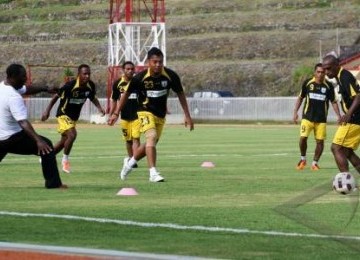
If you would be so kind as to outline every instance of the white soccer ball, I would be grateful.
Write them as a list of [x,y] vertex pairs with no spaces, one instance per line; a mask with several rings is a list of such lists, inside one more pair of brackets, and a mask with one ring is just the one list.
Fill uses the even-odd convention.
[[343,173],[337,173],[333,179],[333,189],[339,193],[344,195],[349,193],[353,191],[357,187],[356,180],[351,173],[347,172],[343,172]]

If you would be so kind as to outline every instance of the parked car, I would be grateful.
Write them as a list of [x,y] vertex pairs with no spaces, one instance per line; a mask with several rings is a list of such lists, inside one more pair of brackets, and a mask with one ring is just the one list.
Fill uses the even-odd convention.
[[223,115],[226,113],[226,109],[230,102],[229,98],[235,97],[230,91],[197,91],[199,92],[194,92],[192,96],[193,98],[190,103],[190,109],[194,115],[205,114],[212,114],[216,113],[218,115]]
[[193,95],[194,98],[211,98],[228,97],[234,97],[234,95],[229,91],[197,91],[199,92],[194,92]]

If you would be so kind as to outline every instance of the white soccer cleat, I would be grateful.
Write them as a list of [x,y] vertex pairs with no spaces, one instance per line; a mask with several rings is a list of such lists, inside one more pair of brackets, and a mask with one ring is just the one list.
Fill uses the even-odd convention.
[[149,181],[152,182],[163,182],[165,179],[161,176],[159,172],[154,173],[156,174],[150,174],[150,176]]
[[120,174],[120,178],[121,180],[125,180],[128,174],[131,172],[132,168],[128,166],[128,162],[129,158],[127,157],[125,157],[123,162],[123,166],[121,171]]

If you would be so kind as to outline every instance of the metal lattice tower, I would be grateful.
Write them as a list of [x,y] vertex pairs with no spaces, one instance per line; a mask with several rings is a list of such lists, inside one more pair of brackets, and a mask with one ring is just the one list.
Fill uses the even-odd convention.
[[165,5],[164,0],[112,0],[110,3],[110,11],[108,61],[108,67],[119,66],[125,61],[132,61],[136,66],[143,67],[146,61],[146,52],[152,47],[158,47],[164,52],[164,64],[166,60],[165,23]]
[[164,55],[164,64],[166,64],[165,20],[165,0],[110,0],[110,15],[108,33],[108,69],[109,73],[108,80],[108,98],[110,95],[112,82],[121,74],[121,65],[126,61],[132,61],[136,67],[136,71],[143,69],[146,65],[146,57],[148,50],[152,47],[157,47],[161,49]]

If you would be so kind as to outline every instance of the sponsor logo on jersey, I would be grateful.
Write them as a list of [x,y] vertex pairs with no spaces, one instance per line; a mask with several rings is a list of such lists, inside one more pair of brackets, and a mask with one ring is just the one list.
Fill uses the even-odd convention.
[[157,91],[153,90],[149,90],[146,92],[147,96],[148,97],[157,98],[155,97],[160,97],[166,95],[167,95],[167,91],[166,89],[164,90]]
[[87,98],[79,99],[75,98],[71,98],[69,101],[69,104],[81,104],[85,103],[86,99]]
[[325,101],[326,99],[326,95],[314,93],[309,93],[309,98],[312,99],[321,101]]

